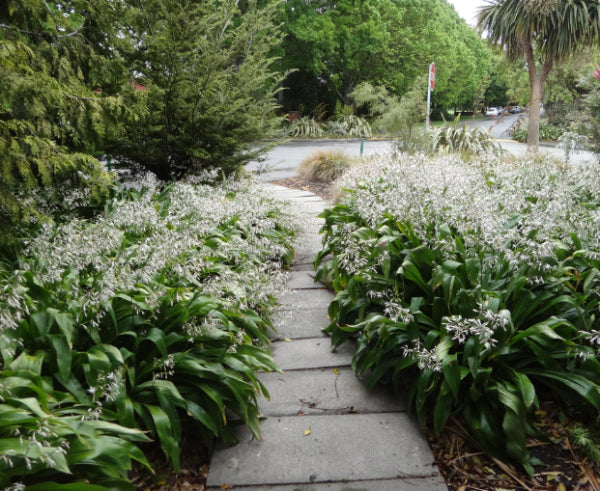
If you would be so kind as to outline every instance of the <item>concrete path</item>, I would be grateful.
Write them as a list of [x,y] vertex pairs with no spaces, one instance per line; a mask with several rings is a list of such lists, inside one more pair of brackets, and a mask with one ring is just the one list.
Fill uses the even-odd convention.
[[327,204],[313,193],[272,186],[273,195],[291,201],[296,209],[305,216],[306,229],[301,233],[293,273],[288,285],[290,290],[279,297],[283,308],[276,321],[278,333],[273,336],[272,353],[283,373],[263,373],[260,378],[270,392],[271,400],[260,400],[260,409],[265,418],[261,425],[262,442],[255,440],[247,429],[239,429],[239,445],[218,448],[212,459],[207,485],[208,489],[235,489],[285,491],[447,491],[444,481],[439,475],[426,439],[413,419],[407,415],[405,402],[394,397],[390,390],[378,387],[368,392],[350,369],[353,347],[347,343],[332,353],[330,339],[320,332],[328,324],[327,308],[334,294],[313,281],[312,262],[321,244],[318,231],[323,222],[315,217]]

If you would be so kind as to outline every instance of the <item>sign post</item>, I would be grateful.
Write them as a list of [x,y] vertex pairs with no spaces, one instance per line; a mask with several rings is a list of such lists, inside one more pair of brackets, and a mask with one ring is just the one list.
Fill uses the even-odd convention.
[[431,97],[431,93],[434,89],[435,85],[435,74],[436,70],[435,67],[435,63],[431,63],[429,67],[428,87],[427,98],[426,122],[427,129],[430,125],[430,113]]

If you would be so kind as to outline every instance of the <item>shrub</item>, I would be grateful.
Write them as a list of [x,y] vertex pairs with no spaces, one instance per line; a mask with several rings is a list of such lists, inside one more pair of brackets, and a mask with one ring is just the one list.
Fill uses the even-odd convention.
[[[540,141],[555,141],[559,139],[562,134],[566,131],[565,127],[553,125],[544,121],[540,121]],[[512,138],[519,142],[526,142],[528,133],[527,128],[527,118],[521,118],[512,131]]]
[[343,172],[349,168],[353,160],[345,153],[341,151],[316,151],[304,159],[300,164],[298,168],[299,175],[304,179],[323,182],[331,182],[341,176]]
[[457,158],[432,159],[402,156],[398,162],[374,162],[368,167],[349,171],[340,182],[348,191],[340,203],[324,212],[324,249],[316,259],[317,277],[329,281],[338,294],[328,310],[332,322],[327,330],[335,347],[353,336],[358,342],[352,366],[366,376],[370,386],[381,380],[390,380],[397,386],[410,379],[410,404],[423,425],[430,424],[437,433],[452,415],[461,415],[476,440],[494,456],[518,460],[530,474],[535,463],[527,448],[527,437],[537,435],[530,422],[540,397],[557,398],[594,418],[600,410],[600,321],[595,313],[599,305],[600,266],[598,225],[600,218],[600,177],[594,167],[567,168],[527,161],[505,164],[483,159],[476,165],[468,165]]
[[349,136],[361,138],[368,138],[372,137],[372,131],[368,121],[355,115],[345,115],[341,117],[340,123],[346,132],[347,135]]
[[434,153],[456,153],[460,154],[464,157],[477,156],[486,153],[500,154],[502,151],[501,146],[491,137],[489,133],[481,128],[464,125],[460,125],[460,117],[457,117],[452,125],[436,127],[429,131],[431,150]]
[[321,123],[311,118],[305,116],[292,122],[287,131],[289,136],[300,138],[319,138],[324,136],[324,131]]
[[397,152],[412,154],[423,153],[430,155],[439,154],[459,154],[464,158],[469,158],[488,153],[499,155],[502,151],[501,146],[492,138],[488,132],[480,128],[460,124],[460,117],[456,117],[452,125],[446,125],[413,132],[397,142],[396,147]]
[[[276,369],[266,346],[274,295],[282,281],[281,270],[292,258],[290,223],[279,204],[229,181],[218,187],[181,183],[160,188],[150,181],[147,189],[124,191],[96,221],[75,220],[47,229],[29,244],[16,267],[0,270],[0,339],[2,343],[0,389],[11,426],[0,429],[27,435],[49,422],[48,448],[61,457],[54,466],[46,456],[9,440],[3,443],[14,452],[15,460],[0,459],[0,482],[6,484],[16,478],[27,484],[39,483],[40,489],[53,489],[47,480],[74,482],[85,480],[99,484],[113,480],[112,489],[133,489],[124,476],[132,458],[148,465],[142,453],[129,442],[155,439],[176,469],[179,461],[179,444],[185,432],[195,432],[209,445],[216,436],[232,441],[231,421],[243,421],[257,437],[260,428],[256,397],[267,393],[255,373]],[[87,438],[96,442],[83,451]]]
[[332,120],[327,121],[327,131],[330,135],[342,137],[347,135],[347,132],[344,126],[341,122]]

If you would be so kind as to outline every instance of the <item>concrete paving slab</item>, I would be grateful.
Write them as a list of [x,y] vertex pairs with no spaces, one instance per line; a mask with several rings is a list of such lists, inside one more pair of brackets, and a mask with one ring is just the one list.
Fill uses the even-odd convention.
[[[296,484],[269,486],[271,485],[245,486],[242,488],[235,486],[229,489],[242,489],[246,491],[447,491],[448,489],[443,479],[439,476],[433,477],[417,479],[400,479],[370,480],[347,482],[328,483]],[[217,488],[207,488],[210,489],[221,489],[220,486]]]
[[259,410],[266,416],[293,416],[301,414],[321,415],[330,414],[369,413],[406,411],[406,402],[395,396],[389,387],[377,386],[370,390],[366,389],[364,382],[358,378],[350,367],[342,367],[333,369],[299,370],[287,371],[283,373],[262,373],[259,377],[270,393],[270,400],[263,399],[259,400]]
[[324,284],[320,282],[315,282],[315,273],[311,272],[301,271],[291,273],[291,275],[289,279],[285,285],[290,289],[321,289],[326,288]]
[[329,325],[330,321],[326,310],[318,309],[311,309],[300,311],[281,310],[276,313],[273,321],[275,332],[271,331],[269,335],[271,340],[314,338],[323,337],[322,329]]
[[297,249],[296,254],[295,263],[303,264],[306,265],[310,265],[310,270],[314,269],[313,266],[313,262],[318,251],[313,250],[305,251]]
[[312,241],[308,242],[300,243],[296,244],[295,249],[295,254],[297,258],[305,256],[310,256],[307,261],[314,261],[317,255],[323,248],[320,237]]
[[293,340],[289,342],[281,341],[274,342],[271,346],[271,351],[274,359],[278,366],[283,370],[287,370],[315,368],[341,367],[350,365],[355,348],[353,342],[347,342],[337,348],[335,352],[332,351],[330,338],[325,337],[316,338]]
[[299,200],[289,200],[292,205],[295,209],[300,208],[302,209],[299,212],[303,215],[309,216],[319,221],[324,220],[318,217],[325,209],[331,206],[321,200],[319,201],[308,201],[305,199]]
[[311,258],[305,257],[301,258],[297,258],[293,265],[292,266],[292,270],[295,271],[312,271],[314,270],[313,263],[314,257]]
[[320,309],[324,312],[327,312],[328,307],[335,297],[335,294],[326,289],[308,290],[302,290],[297,290],[287,291],[277,296],[277,300],[280,305],[287,306],[291,306],[290,310],[299,310]]
[[208,477],[208,486],[217,486],[225,483],[235,485],[286,484],[306,484],[323,482],[385,479],[429,477],[437,474],[430,448],[415,422],[404,413],[385,413],[327,416],[312,416],[269,418],[262,423],[262,442],[255,440],[247,429],[240,427],[240,443],[236,446],[219,450],[213,460]]

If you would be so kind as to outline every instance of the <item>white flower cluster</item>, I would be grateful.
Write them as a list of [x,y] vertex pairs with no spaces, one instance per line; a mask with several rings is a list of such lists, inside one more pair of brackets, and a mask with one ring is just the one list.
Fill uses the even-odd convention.
[[575,233],[594,252],[600,247],[600,208],[586,204],[597,203],[600,197],[600,169],[593,164],[570,167],[562,166],[553,161],[525,156],[512,162],[504,162],[490,156],[483,156],[479,164],[465,163],[458,156],[435,157],[399,155],[400,156],[377,156],[366,164],[352,168],[341,178],[340,187],[352,189],[356,208],[361,217],[373,226],[388,212],[402,223],[409,223],[418,235],[427,240],[427,231],[432,223],[437,227],[447,225],[461,233],[467,250],[480,251],[504,251],[513,258],[515,264],[535,264],[553,255],[557,242],[562,241],[569,244],[571,233]]
[[403,349],[403,356],[409,358],[416,358],[419,369],[430,369],[437,372],[441,371],[441,362],[438,358],[435,352],[435,348],[428,350],[421,345],[420,340],[415,340],[413,343],[414,347],[404,346]]
[[[21,269],[0,274],[0,343],[7,329],[14,329],[28,312],[30,302],[37,301],[34,295],[28,299],[25,276],[29,272],[61,301],[69,304],[76,324],[85,327],[98,325],[114,295],[119,292],[144,291],[144,304],[154,309],[165,292],[165,283],[177,284],[208,296],[217,297],[241,308],[263,304],[277,293],[285,282],[285,275],[281,270],[281,259],[289,252],[291,236],[283,239],[271,238],[276,225],[291,230],[295,223],[286,204],[273,200],[260,187],[245,183],[226,182],[218,186],[179,183],[172,185],[165,201],[154,199],[163,192],[156,181],[148,179],[143,183],[146,190],[139,199],[115,202],[111,211],[92,222],[76,219],[56,226],[48,225],[42,233],[28,245]],[[241,235],[227,233],[231,227],[242,230]]]
[[442,326],[446,332],[453,334],[453,339],[460,344],[464,344],[469,337],[474,336],[478,338],[486,350],[495,345],[497,341],[493,337],[495,331],[490,326],[487,321],[477,318],[466,318],[459,315],[454,315],[443,319]]

